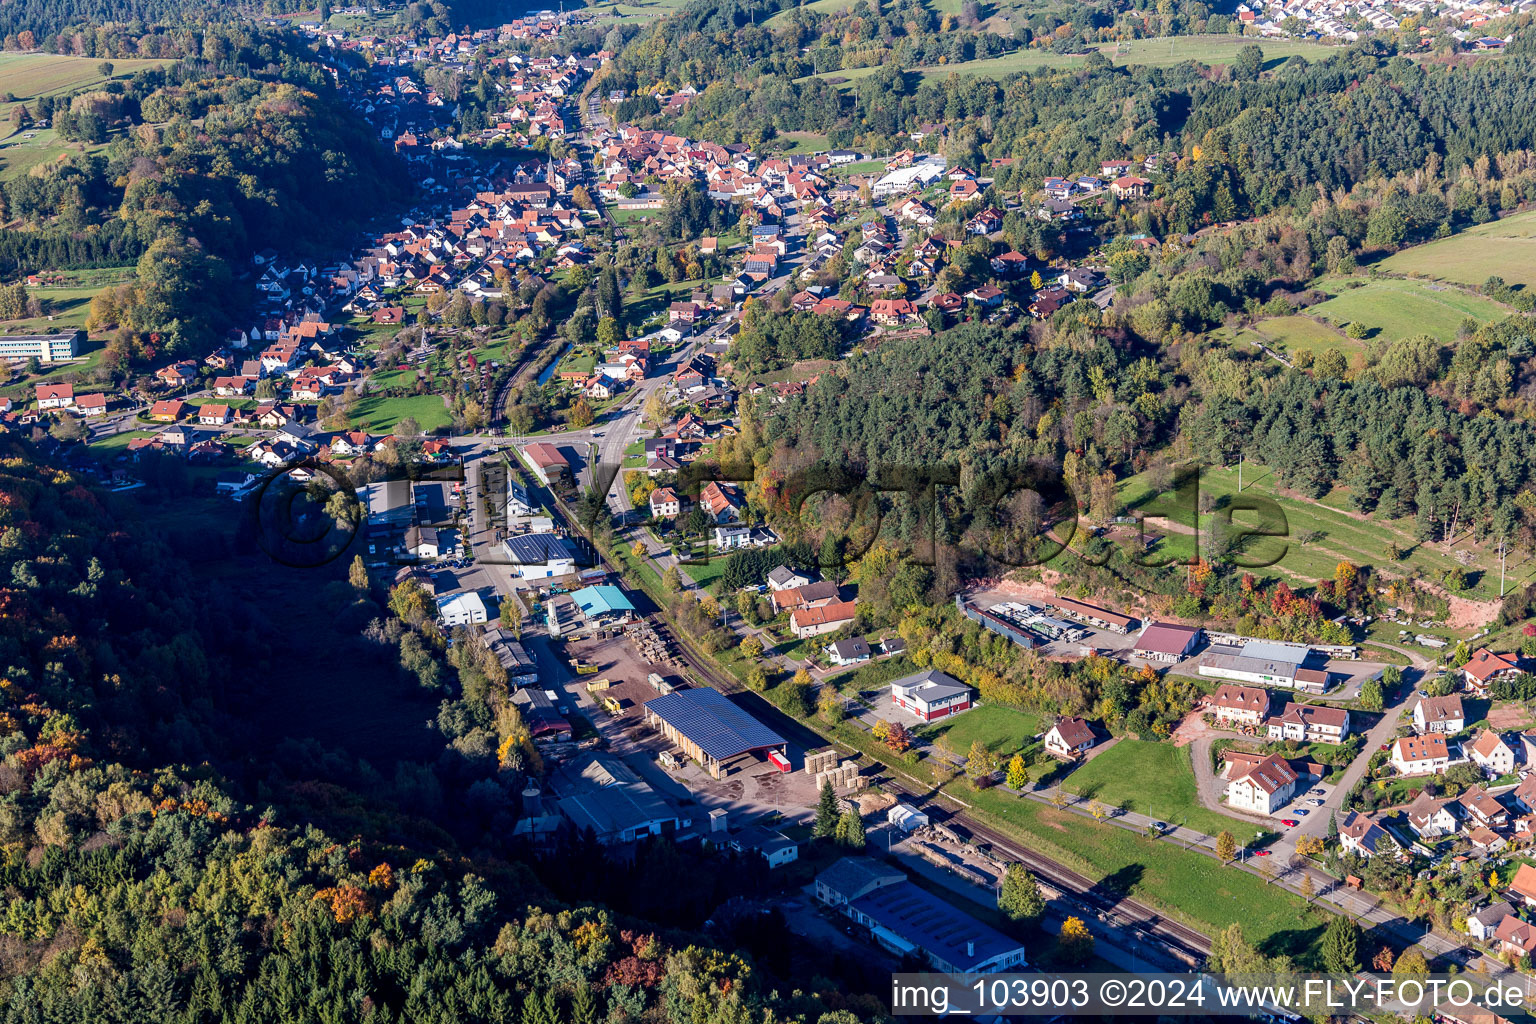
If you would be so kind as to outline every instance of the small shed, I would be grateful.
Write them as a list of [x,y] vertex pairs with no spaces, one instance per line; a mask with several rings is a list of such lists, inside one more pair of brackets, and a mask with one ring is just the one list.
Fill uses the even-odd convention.
[[888,823],[897,827],[905,832],[911,832],[919,828],[931,824],[928,816],[911,805],[906,803],[900,803],[888,810],[887,819]]

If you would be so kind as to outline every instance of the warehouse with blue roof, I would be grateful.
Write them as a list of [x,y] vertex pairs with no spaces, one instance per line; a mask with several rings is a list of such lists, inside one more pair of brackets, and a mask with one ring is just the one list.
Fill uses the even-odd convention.
[[714,688],[699,687],[676,691],[647,701],[644,706],[644,720],[674,743],[690,758],[696,761],[715,778],[722,778],[729,768],[729,763],[739,758],[784,751],[787,742],[769,727],[758,721]]

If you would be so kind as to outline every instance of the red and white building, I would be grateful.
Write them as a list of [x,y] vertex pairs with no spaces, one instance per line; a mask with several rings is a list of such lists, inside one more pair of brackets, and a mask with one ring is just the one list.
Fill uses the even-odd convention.
[[929,670],[901,678],[891,683],[891,697],[896,707],[928,722],[964,711],[972,706],[973,700],[971,688],[939,670]]

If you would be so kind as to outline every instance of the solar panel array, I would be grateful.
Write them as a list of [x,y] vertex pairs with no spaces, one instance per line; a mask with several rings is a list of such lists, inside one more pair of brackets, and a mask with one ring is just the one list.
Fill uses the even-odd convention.
[[714,688],[699,687],[682,690],[647,701],[645,707],[699,746],[705,755],[718,760],[724,760],[748,751],[785,745],[785,740],[768,727],[750,716]]

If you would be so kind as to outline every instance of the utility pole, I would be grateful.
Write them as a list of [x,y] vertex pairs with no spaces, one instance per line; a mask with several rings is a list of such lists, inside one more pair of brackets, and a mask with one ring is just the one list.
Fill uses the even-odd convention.
[[1505,569],[1506,557],[1505,538],[1501,536],[1500,543],[1500,567],[1501,571],[1500,590],[1500,597],[1503,598],[1505,593]]
[[1237,490],[1239,494],[1243,488],[1242,479],[1244,455],[1240,453],[1240,458],[1238,478],[1238,485]]

